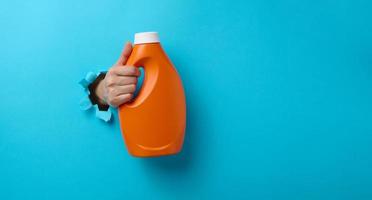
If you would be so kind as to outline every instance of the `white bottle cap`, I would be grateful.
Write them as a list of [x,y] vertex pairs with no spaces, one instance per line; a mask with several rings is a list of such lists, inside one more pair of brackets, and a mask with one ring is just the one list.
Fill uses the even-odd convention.
[[160,41],[157,32],[143,32],[139,33],[136,33],[135,36],[134,40],[134,44],[138,44],[153,43],[159,43]]

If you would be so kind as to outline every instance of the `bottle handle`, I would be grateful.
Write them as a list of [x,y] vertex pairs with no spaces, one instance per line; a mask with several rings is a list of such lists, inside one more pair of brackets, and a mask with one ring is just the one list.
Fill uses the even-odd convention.
[[131,57],[130,56],[126,65],[134,66],[138,68],[143,66],[144,72],[144,77],[141,88],[139,89],[138,94],[131,102],[124,104],[124,106],[129,108],[133,108],[137,107],[145,101],[151,93],[153,90],[157,80],[158,76],[158,68],[155,66],[156,64],[148,58],[142,58],[138,60],[131,59]]

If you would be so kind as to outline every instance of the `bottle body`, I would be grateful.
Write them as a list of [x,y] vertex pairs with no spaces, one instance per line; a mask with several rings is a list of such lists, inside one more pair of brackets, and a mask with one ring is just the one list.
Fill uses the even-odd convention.
[[145,72],[143,84],[136,98],[132,102],[119,106],[119,117],[121,129],[129,153],[137,157],[148,157],[168,155],[178,153],[182,148],[184,137],[186,122],[186,107],[184,91],[181,80],[176,70],[159,43],[148,43],[144,44],[136,44],[133,48],[132,53],[127,62],[127,65],[132,65],[138,67],[143,67]]

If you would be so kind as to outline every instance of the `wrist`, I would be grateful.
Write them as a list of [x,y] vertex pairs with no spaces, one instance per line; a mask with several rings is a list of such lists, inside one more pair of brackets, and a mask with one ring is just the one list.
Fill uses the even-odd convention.
[[104,73],[100,73],[97,77],[88,87],[90,92],[89,97],[93,105],[96,103],[99,109],[100,110],[108,110],[109,106],[104,99],[104,86],[103,81],[105,77],[106,74]]
[[104,90],[105,92],[104,85],[104,78],[102,81],[101,79],[98,83],[96,88],[94,92],[95,92],[96,96],[98,97],[97,99],[99,102],[100,103],[104,105],[108,105],[108,104],[105,99]]

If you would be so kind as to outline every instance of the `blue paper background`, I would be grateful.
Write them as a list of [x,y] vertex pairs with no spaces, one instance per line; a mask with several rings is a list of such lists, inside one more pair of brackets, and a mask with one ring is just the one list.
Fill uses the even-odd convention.
[[[128,1],[36,0],[32,1],[6,0],[0,2],[0,113],[0,199],[203,199],[372,199],[372,1],[353,0],[257,1],[206,1],[188,0]],[[108,68],[117,58],[125,41],[132,40],[134,32],[158,30],[165,49],[177,67],[185,86],[188,110],[186,139],[183,152],[178,156],[153,159],[131,158],[125,150],[117,120],[109,126],[95,118],[92,112],[85,113],[79,110],[78,104],[83,92],[78,82],[87,72]]]

